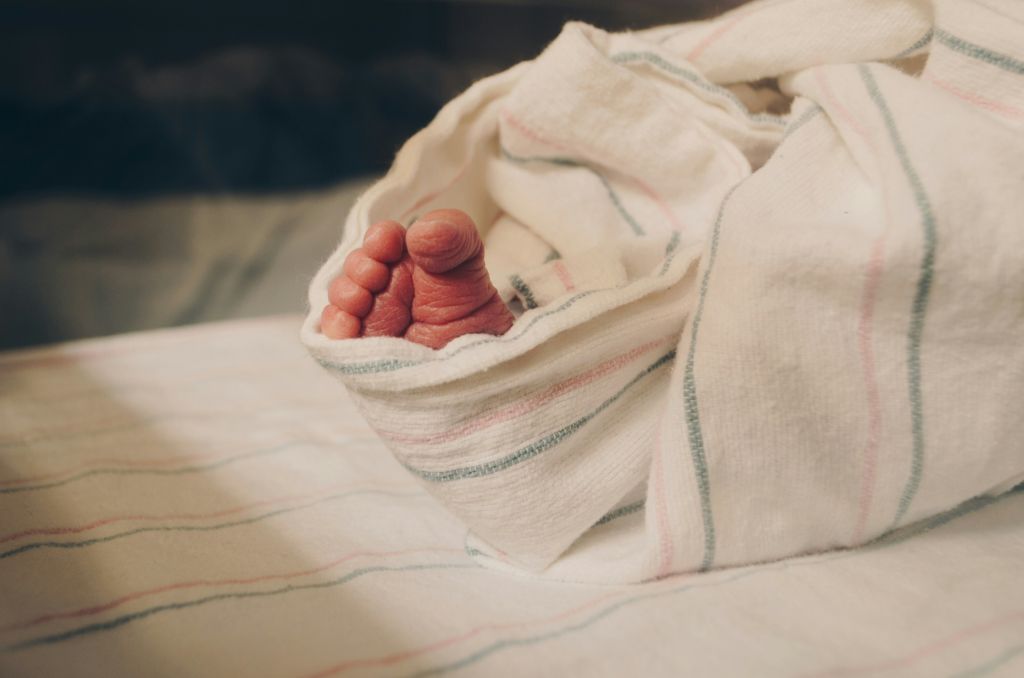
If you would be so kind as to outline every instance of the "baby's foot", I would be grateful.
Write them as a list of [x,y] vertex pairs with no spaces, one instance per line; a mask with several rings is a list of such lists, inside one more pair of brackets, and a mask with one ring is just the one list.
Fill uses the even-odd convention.
[[471,219],[460,210],[436,210],[418,219],[407,231],[398,222],[386,221],[371,226],[364,238],[363,246],[348,255],[341,274],[329,287],[329,305],[324,308],[321,319],[321,332],[333,339],[379,336],[401,337],[437,349],[460,336],[471,333],[504,334],[515,320],[495,289],[484,266],[483,244]]

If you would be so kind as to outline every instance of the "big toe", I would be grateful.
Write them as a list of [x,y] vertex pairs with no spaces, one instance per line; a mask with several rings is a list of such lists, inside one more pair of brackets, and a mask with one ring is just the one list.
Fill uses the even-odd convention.
[[456,337],[472,333],[502,334],[509,329],[514,319],[491,282],[484,263],[483,244],[471,218],[461,210],[448,209],[430,212],[411,226],[407,232],[406,245],[413,264],[414,297],[412,303],[412,323],[405,335],[408,340],[439,349]]
[[415,264],[428,273],[445,273],[482,254],[483,246],[474,222],[466,213],[456,209],[441,209],[430,212],[419,219],[410,227],[406,235],[406,246]]

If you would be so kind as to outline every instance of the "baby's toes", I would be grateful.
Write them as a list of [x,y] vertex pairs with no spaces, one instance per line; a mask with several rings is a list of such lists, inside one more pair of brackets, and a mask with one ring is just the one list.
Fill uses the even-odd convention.
[[334,279],[328,289],[328,297],[331,304],[352,315],[361,318],[367,315],[374,304],[374,296],[370,291],[355,282],[345,274]]
[[379,292],[385,289],[390,281],[390,267],[368,255],[361,247],[353,251],[347,256],[343,266],[343,273],[354,282],[370,292]]
[[360,319],[344,311],[333,305],[326,305],[322,312],[321,319],[321,332],[330,339],[348,339],[360,336],[362,328]]
[[405,230],[398,222],[384,221],[371,226],[363,240],[363,246],[347,255],[340,275],[331,282],[328,288],[329,305],[323,309],[321,320],[321,332],[331,339],[383,336],[400,337],[411,322],[411,302],[413,293],[412,264],[406,255]]

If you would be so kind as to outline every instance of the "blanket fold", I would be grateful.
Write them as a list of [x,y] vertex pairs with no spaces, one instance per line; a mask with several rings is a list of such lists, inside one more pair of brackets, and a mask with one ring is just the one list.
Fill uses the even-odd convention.
[[[578,581],[631,581],[861,544],[986,492],[1005,491],[1024,479],[1024,421],[1017,412],[1024,393],[1024,206],[1019,198],[1024,181],[1024,17],[1012,3],[779,0],[752,3],[715,20],[617,35],[572,22],[540,57],[472,86],[401,150],[391,172],[359,201],[347,219],[343,242],[313,279],[303,340],[315,358],[344,382],[364,415],[406,469],[471,530],[466,549],[488,565]],[[405,222],[441,206],[463,208],[476,220],[489,247],[488,263],[503,299],[517,298],[524,310],[506,336],[463,336],[439,351],[389,337],[332,342],[317,332],[328,284],[372,222],[390,217]]]

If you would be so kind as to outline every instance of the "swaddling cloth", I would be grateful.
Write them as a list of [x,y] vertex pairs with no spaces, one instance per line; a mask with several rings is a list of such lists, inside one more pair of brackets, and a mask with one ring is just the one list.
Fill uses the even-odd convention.
[[[638,581],[677,572],[748,563],[862,543],[976,496],[1010,489],[1024,476],[1024,230],[1024,17],[1013,3],[780,0],[751,4],[713,21],[615,35],[572,23],[539,58],[472,86],[401,150],[390,173],[360,200],[347,218],[344,240],[313,280],[302,338],[315,358],[342,381],[397,460],[468,527],[467,550],[488,565],[582,581]],[[317,332],[328,284],[372,222],[410,219],[441,206],[463,208],[481,225],[495,284],[525,309],[506,336],[464,335],[437,352],[393,337],[332,341]]]

